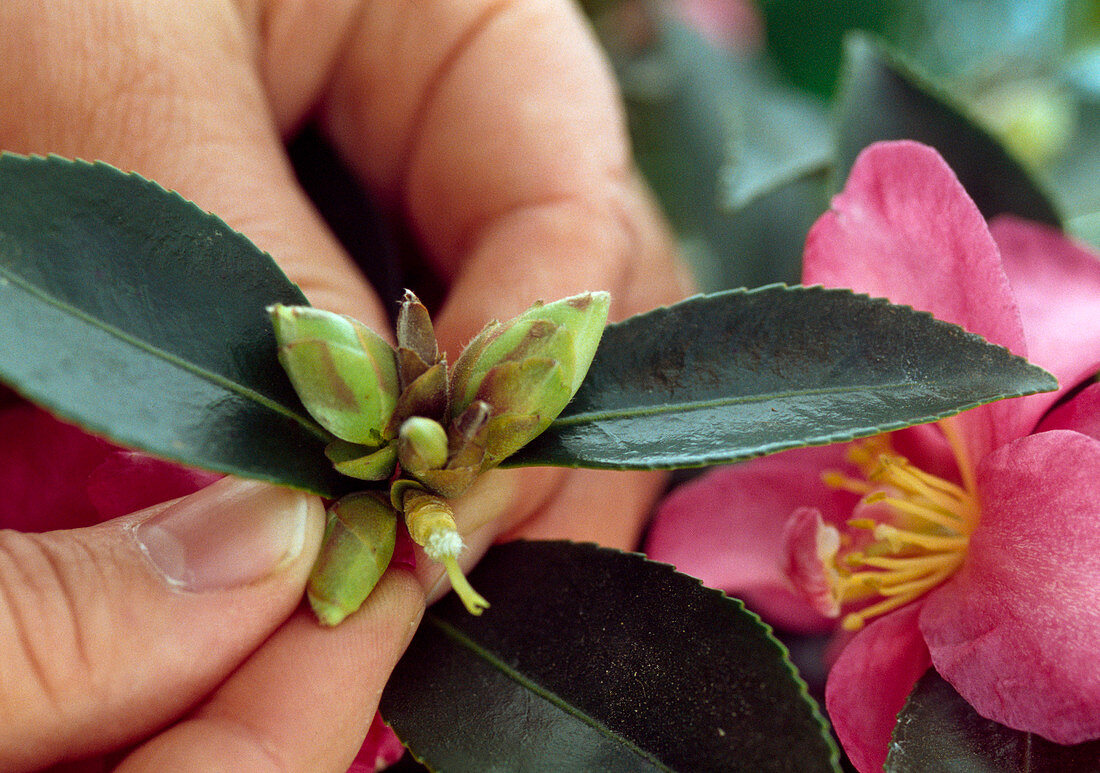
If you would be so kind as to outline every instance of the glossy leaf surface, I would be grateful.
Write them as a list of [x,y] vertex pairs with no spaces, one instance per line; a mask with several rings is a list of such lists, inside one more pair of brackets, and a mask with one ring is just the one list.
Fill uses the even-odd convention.
[[473,584],[488,595],[492,606],[479,617],[468,615],[453,594],[430,610],[383,694],[381,712],[417,757],[438,770],[763,771],[834,771],[836,753],[817,712],[778,644],[754,615],[718,591],[703,588],[698,581],[636,555],[585,545],[557,542],[515,542],[491,548],[470,577]]
[[860,151],[874,141],[912,139],[936,148],[953,170],[986,219],[1006,213],[1057,226],[1061,225],[1059,214],[1045,193],[998,141],[972,121],[959,106],[953,104],[945,92],[868,36],[854,34],[848,39],[844,77],[837,105],[838,121],[836,184],[842,184]]
[[1060,746],[1033,734],[1017,731],[979,716],[951,686],[933,670],[929,670],[916,686],[899,715],[885,767],[886,773],[914,773],[928,771],[979,773],[1007,773],[1016,771],[1031,773],[1091,773],[1100,769],[1100,740],[1072,746]]
[[620,468],[672,468],[729,462],[795,447],[841,441],[934,420],[987,401],[1052,389],[1056,386],[1051,375],[953,325],[937,321],[928,314],[842,290],[773,286],[753,291],[736,291],[698,297],[609,326],[582,388],[550,428],[508,461],[511,465],[542,464]]
[[323,493],[333,493],[340,487],[323,454],[326,435],[306,414],[277,361],[275,341],[265,307],[271,303],[304,304],[305,298],[268,256],[216,218],[156,184],[101,164],[7,155],[0,157],[0,379],[51,411],[113,441],[194,466],[268,480]]

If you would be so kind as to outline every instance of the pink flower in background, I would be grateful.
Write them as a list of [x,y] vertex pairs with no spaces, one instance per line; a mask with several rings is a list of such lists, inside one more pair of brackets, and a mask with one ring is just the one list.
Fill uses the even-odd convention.
[[747,50],[759,47],[763,39],[763,25],[755,5],[744,0],[677,0],[672,7],[683,20],[719,47],[737,50]]
[[33,405],[9,397],[0,401],[0,527],[32,532],[88,526],[194,492],[221,477],[217,474],[184,467],[116,446],[59,420]]
[[1059,377],[1059,392],[994,403],[941,422],[851,444],[793,451],[713,472],[673,493],[659,509],[646,552],[733,594],[742,594],[772,621],[801,630],[819,629],[838,616],[855,633],[832,668],[826,691],[827,708],[847,752],[859,770],[881,769],[897,712],[930,662],[982,716],[1068,744],[1100,737],[1100,603],[1100,385],[1090,385],[1051,411],[1051,407],[1100,369],[1100,261],[1052,229],[1005,217],[987,225],[943,160],[931,149],[908,141],[874,145],[859,157],[845,188],[807,236],[803,282],[850,288],[931,312],[1028,358]]
[[355,760],[349,769],[347,773],[371,773],[389,766],[400,760],[404,753],[404,747],[393,732],[383,721],[380,715],[376,713],[363,745]]

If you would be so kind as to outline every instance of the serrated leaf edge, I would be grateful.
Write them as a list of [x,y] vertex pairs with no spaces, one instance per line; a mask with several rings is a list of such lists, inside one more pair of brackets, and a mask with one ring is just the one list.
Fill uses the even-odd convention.
[[757,613],[746,606],[743,600],[730,596],[723,591],[706,585],[700,579],[679,571],[671,564],[651,559],[643,553],[635,551],[626,551],[600,546],[593,543],[571,543],[567,541],[560,541],[569,544],[592,544],[599,551],[610,552],[639,557],[649,565],[666,568],[674,574],[687,578],[699,586],[705,593],[719,596],[732,603],[758,625],[766,640],[778,649],[783,663],[798,689],[799,695],[809,707],[821,730],[822,737],[830,751],[830,762],[835,771],[840,771],[840,750],[831,732],[831,726],[817,702],[809,692],[808,686],[790,657],[790,650],[774,634],[774,628]]
[[[195,367],[186,361],[101,321],[70,305],[61,301],[6,270],[0,264],[0,277],[40,300],[138,349],[154,355],[170,364],[259,404],[278,414],[293,420],[321,440],[330,441],[332,436],[311,419],[251,389],[215,373]],[[30,166],[79,167],[104,171],[151,190],[156,194],[167,197],[199,218],[223,229],[234,239],[246,245],[270,261],[272,269],[290,285],[297,287],[267,252],[260,249],[249,238],[232,227],[216,215],[203,209],[179,193],[134,171],[126,172],[103,160],[88,161],[80,158],[70,158],[51,153],[46,155],[34,154],[27,155],[1,150],[0,164],[12,161]],[[303,294],[302,304],[309,305]],[[18,386],[12,385],[16,391],[22,393]]]

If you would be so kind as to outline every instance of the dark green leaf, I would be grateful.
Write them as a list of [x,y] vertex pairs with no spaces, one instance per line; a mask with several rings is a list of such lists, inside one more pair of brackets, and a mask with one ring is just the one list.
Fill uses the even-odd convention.
[[989,133],[975,124],[943,90],[883,46],[866,36],[854,34],[848,39],[844,80],[838,100],[837,181],[843,182],[860,151],[871,143],[883,140],[912,139],[935,147],[951,167],[986,219],[1005,212],[1059,227],[1060,219],[1057,210],[1039,186]]
[[490,549],[470,578],[493,604],[481,617],[471,617],[453,595],[431,609],[384,692],[381,711],[407,745],[432,768],[441,770],[606,771],[827,771],[836,769],[836,753],[816,708],[769,630],[740,604],[665,565],[595,546],[556,542],[515,542]]
[[934,670],[930,670],[918,682],[899,715],[885,767],[886,773],[923,773],[928,770],[943,773],[1082,773],[1100,771],[1100,740],[1073,746],[1060,746],[1033,734],[1017,731],[983,718]]
[[885,35],[905,5],[897,0],[761,0],[759,6],[764,24],[768,51],[787,75],[798,85],[825,95],[831,94],[835,87],[842,60],[842,44],[846,31],[858,29]]
[[277,361],[275,342],[265,308],[270,303],[303,304],[306,299],[266,255],[215,217],[149,181],[102,164],[6,155],[0,157],[0,377],[29,399],[111,440],[191,465],[263,479],[324,493],[337,491],[336,477],[323,454],[326,434],[307,416]]
[[507,462],[513,465],[554,465],[620,468],[674,468],[729,462],[800,446],[837,442],[938,419],[984,402],[1056,388],[1054,377],[1008,352],[928,314],[842,290],[774,286],[752,291],[737,291],[701,296],[608,326],[588,375],[574,399],[549,429]]

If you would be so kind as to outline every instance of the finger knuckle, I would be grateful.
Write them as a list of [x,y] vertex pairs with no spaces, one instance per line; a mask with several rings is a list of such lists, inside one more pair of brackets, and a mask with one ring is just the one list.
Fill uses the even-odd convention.
[[60,541],[48,535],[0,531],[0,644],[5,676],[0,682],[0,704],[19,707],[30,713],[51,712],[53,716],[64,715],[70,706],[74,688],[94,688],[96,670],[91,656],[89,610],[86,590],[102,570],[94,553],[78,539]]

